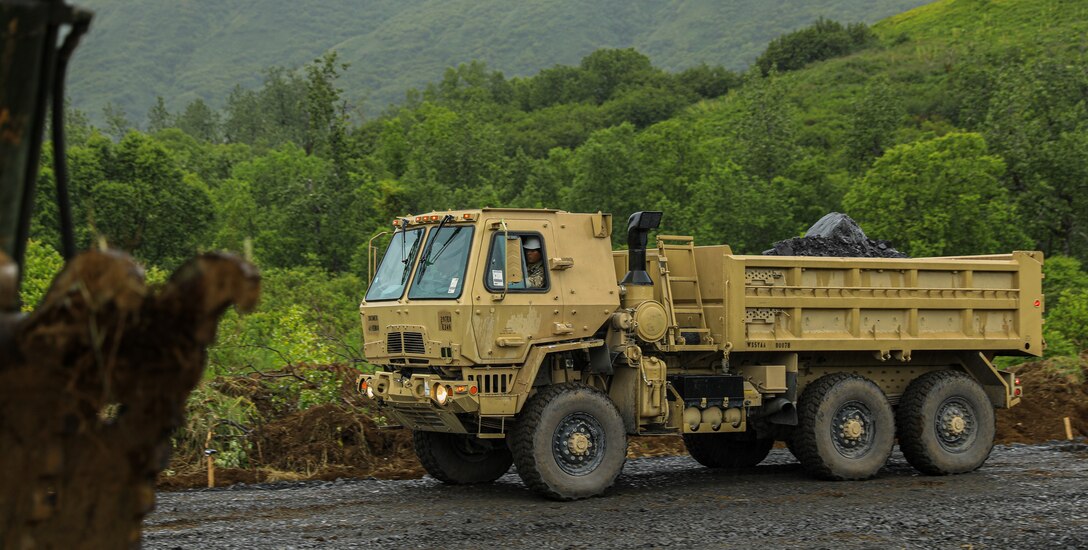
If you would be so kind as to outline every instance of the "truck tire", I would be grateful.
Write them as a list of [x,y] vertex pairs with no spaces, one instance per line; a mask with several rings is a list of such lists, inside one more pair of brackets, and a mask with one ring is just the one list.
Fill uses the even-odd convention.
[[708,434],[683,434],[683,439],[690,455],[699,463],[709,468],[741,468],[752,467],[763,461],[768,455],[774,443],[774,439],[756,439],[753,435],[742,433]]
[[976,470],[986,461],[992,449],[996,427],[993,406],[981,386],[966,374],[958,371],[936,371],[920,376],[909,384],[900,402],[897,415],[900,448],[909,463],[920,472],[931,475],[942,475],[964,473]]
[[509,450],[504,444],[496,444],[489,440],[481,440],[470,434],[462,434],[420,431],[413,431],[413,442],[416,454],[424,468],[435,479],[448,484],[468,484],[492,482],[506,473],[509,469],[513,460]]
[[822,377],[806,387],[799,401],[799,421],[790,448],[807,472],[819,478],[833,480],[859,480],[873,477],[886,462],[893,448],[895,436],[895,421],[893,411],[885,395],[875,383],[861,376],[845,373],[836,373]]
[[545,387],[528,400],[512,433],[511,448],[519,475],[530,489],[549,498],[560,500],[574,500],[600,495],[613,484],[625,464],[627,449],[627,435],[621,415],[607,396],[596,389],[580,383],[569,383]]

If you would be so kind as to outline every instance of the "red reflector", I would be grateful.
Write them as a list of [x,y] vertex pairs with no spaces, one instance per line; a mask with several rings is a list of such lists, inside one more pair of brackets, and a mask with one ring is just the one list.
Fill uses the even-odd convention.
[[1016,388],[1014,392],[1014,396],[1020,396],[1022,392],[1023,391],[1019,388]]
[[1034,306],[1036,307],[1040,307],[1041,305],[1041,300],[1038,300],[1038,299],[1034,301]]
[[469,389],[469,393],[472,395],[476,395],[478,393],[478,389],[477,386],[471,386]]

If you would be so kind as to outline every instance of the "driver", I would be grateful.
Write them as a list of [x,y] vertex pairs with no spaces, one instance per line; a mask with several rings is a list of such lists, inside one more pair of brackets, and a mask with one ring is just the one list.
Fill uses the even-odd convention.
[[540,238],[533,236],[529,236],[524,239],[523,247],[526,264],[526,279],[528,288],[543,288],[545,281],[545,268],[542,260],[541,245]]

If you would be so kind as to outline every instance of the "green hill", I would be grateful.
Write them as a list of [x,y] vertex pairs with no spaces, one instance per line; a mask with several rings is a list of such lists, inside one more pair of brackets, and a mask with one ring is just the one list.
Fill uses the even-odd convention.
[[[662,233],[694,235],[699,243],[729,243],[736,252],[757,253],[801,232],[829,210],[849,213],[874,238],[890,240],[897,249],[915,256],[985,254],[1034,249],[1046,254],[1047,354],[1074,357],[1088,345],[1088,210],[1088,52],[1088,4],[1080,0],[943,0],[881,21],[872,28],[822,21],[776,38],[745,77],[708,67],[671,73],[653,66],[651,59],[632,49],[598,49],[575,63],[512,79],[472,63],[441,73],[440,81],[384,115],[360,121],[338,112],[337,90],[358,73],[340,74],[331,60],[258,84],[252,92],[237,94],[219,117],[206,108],[163,118],[151,134],[109,127],[110,138],[95,132],[77,117],[69,119],[73,205],[82,247],[104,238],[153,266],[172,267],[195,250],[248,250],[267,275],[266,312],[225,326],[213,365],[274,364],[286,355],[297,361],[326,362],[333,352],[320,335],[358,331],[355,310],[370,263],[368,243],[396,217],[449,208],[500,206],[612,212],[619,226],[633,210],[663,210]],[[51,163],[45,155],[33,232],[45,255],[58,241]],[[205,23],[231,25],[224,11]],[[130,82],[112,89],[143,92]]]
[[445,68],[477,59],[509,76],[525,76],[557,64],[573,65],[595,49],[635,47],[664,69],[676,70],[704,63],[740,70],[749,64],[772,38],[821,17],[839,20],[872,22],[921,4],[926,0],[743,0],[727,2],[679,0],[603,0],[596,2],[556,2],[548,0],[369,0],[361,3],[342,0],[267,0],[257,3],[216,2],[209,0],[162,2],[147,0],[88,0],[80,3],[97,12],[90,34],[78,51],[70,73],[69,89],[74,105],[98,119],[107,102],[120,106],[132,120],[142,124],[157,95],[165,98],[167,107],[175,112],[198,97],[219,108],[236,83],[250,89],[260,85],[263,70],[270,66],[297,67],[334,48],[351,66],[341,81],[353,103],[363,101],[370,116],[404,97],[405,90],[438,79]]

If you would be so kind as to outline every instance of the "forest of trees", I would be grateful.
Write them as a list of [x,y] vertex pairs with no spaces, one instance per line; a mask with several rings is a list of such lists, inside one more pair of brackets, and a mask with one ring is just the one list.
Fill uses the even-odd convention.
[[[1048,314],[1047,336],[1052,354],[1073,356],[1088,346],[1088,195],[1088,60],[1083,52],[1063,47],[1061,29],[1048,28],[1056,43],[1000,43],[966,40],[951,45],[925,38],[908,24],[845,25],[823,20],[775,40],[752,69],[743,75],[712,64],[668,73],[634,49],[600,49],[573,66],[556,66],[525,78],[508,78],[479,61],[450,68],[430,86],[408,92],[408,102],[372,119],[358,120],[337,81],[351,69],[333,51],[300,68],[268,68],[258,89],[235,88],[219,112],[199,99],[172,113],[161,99],[140,122],[109,109],[102,128],[91,127],[82,112],[69,112],[69,156],[79,244],[87,248],[102,239],[145,262],[154,281],[199,249],[251,250],[265,280],[263,309],[244,319],[228,315],[211,356],[213,373],[249,366],[360,360],[357,308],[366,286],[367,241],[399,215],[440,209],[500,206],[612,212],[619,221],[641,208],[664,210],[663,232],[695,235],[700,244],[729,243],[737,253],[759,253],[778,240],[798,235],[828,211],[845,211],[869,233],[914,256],[992,253],[1038,248],[1048,255]],[[26,297],[32,305],[60,262],[49,157],[42,164]],[[1012,11],[1004,16],[1026,35],[1034,33]]]
[[595,0],[591,2],[557,2],[553,0],[263,0],[259,3],[210,0],[167,2],[159,0],[83,0],[79,3],[95,12],[94,24],[72,63],[68,86],[74,103],[100,124],[102,107],[112,103],[113,110],[141,120],[160,95],[170,110],[181,111],[198,97],[218,111],[236,83],[251,89],[260,86],[262,68],[274,65],[297,67],[333,48],[353,67],[339,79],[355,109],[370,116],[403,99],[405,90],[432,82],[446,67],[479,58],[510,76],[527,76],[557,64],[573,65],[597,48],[635,48],[651,57],[658,66],[675,72],[705,62],[741,71],[756,58],[772,38],[823,17],[832,19],[871,22],[925,4],[929,0],[822,0],[816,3],[793,0],[731,0],[727,2],[679,0]]

